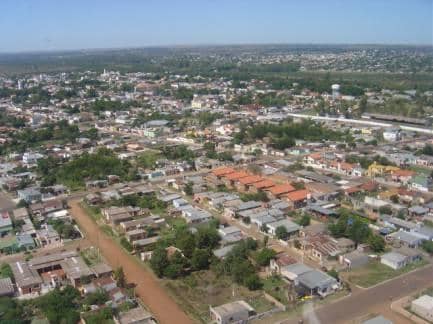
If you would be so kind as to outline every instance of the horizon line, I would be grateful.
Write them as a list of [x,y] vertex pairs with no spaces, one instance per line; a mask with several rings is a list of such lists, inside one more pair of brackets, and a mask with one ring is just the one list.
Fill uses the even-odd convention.
[[70,49],[56,49],[36,50],[6,51],[0,50],[0,55],[21,54],[30,54],[61,53],[72,52],[95,51],[131,50],[136,49],[163,48],[188,48],[209,47],[216,46],[214,47],[247,46],[282,46],[286,45],[295,46],[361,46],[372,47],[376,46],[403,47],[433,47],[433,43],[427,44],[429,43],[338,43],[340,42],[332,43],[311,42],[301,43],[278,42],[270,43],[259,43],[261,42],[243,43],[214,43],[172,44],[150,45],[129,46],[109,47],[93,47]]

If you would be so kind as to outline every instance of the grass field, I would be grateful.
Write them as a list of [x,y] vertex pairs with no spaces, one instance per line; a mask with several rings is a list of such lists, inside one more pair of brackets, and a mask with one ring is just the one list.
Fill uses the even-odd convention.
[[259,313],[272,309],[274,305],[263,297],[262,291],[249,291],[247,288],[234,284],[230,278],[226,277],[217,277],[211,270],[195,272],[184,278],[176,280],[163,280],[164,285],[182,308],[191,316],[203,323],[208,323],[210,319],[209,316],[209,306],[216,306],[233,301],[242,299],[249,303]]
[[288,303],[286,291],[287,291],[287,283],[279,277],[277,276],[272,276],[268,278],[266,278],[263,282],[263,288],[265,291],[267,293],[282,303],[286,305]]
[[395,270],[379,262],[373,262],[366,266],[353,270],[347,275],[347,279],[354,284],[366,288],[370,287],[387,280],[391,279],[408,272],[421,267],[427,264],[427,261],[422,260],[411,264],[399,270]]

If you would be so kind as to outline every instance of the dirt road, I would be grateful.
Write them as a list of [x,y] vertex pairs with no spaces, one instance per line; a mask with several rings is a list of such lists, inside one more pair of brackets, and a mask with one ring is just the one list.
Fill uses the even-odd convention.
[[128,282],[137,284],[136,293],[146,306],[147,305],[160,323],[167,324],[189,324],[193,322],[171,298],[163,288],[159,284],[157,279],[137,262],[135,261],[125,252],[109,237],[99,228],[80,206],[78,200],[72,200],[69,202],[71,214],[86,234],[87,238],[94,246],[98,246],[108,263],[114,268],[122,265]]

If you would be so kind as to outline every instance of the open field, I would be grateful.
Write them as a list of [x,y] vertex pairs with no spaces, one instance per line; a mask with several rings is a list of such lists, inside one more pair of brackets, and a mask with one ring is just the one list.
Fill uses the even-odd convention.
[[356,285],[366,288],[373,286],[387,280],[392,279],[398,276],[424,266],[429,263],[423,260],[422,261],[416,262],[398,270],[394,270],[389,267],[378,262],[373,262],[365,266],[358,269],[353,270],[346,275],[347,280]]
[[259,313],[272,309],[274,305],[263,297],[262,291],[249,291],[247,288],[234,284],[230,278],[226,277],[217,277],[211,270],[195,272],[184,278],[176,280],[164,280],[164,284],[170,291],[173,296],[187,313],[203,323],[209,322],[209,306],[217,306],[225,303],[242,299],[249,303]]

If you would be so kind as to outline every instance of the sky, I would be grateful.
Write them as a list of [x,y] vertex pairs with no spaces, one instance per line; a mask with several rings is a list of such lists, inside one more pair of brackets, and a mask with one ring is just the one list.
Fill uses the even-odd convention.
[[433,0],[166,0],[0,0],[0,52],[42,51],[55,50],[183,45],[284,43],[329,44],[414,44],[433,45]]

